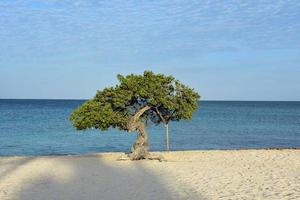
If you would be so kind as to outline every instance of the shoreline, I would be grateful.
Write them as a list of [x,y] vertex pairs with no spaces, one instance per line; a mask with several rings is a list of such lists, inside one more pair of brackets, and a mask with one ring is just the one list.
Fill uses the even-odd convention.
[[[179,150],[172,150],[166,151],[168,150],[156,151],[150,151],[148,152],[156,154],[159,153],[186,152],[205,152],[224,151],[237,151],[260,150],[279,150],[277,151],[286,150],[300,150],[300,147],[272,147],[270,148],[249,148],[229,149],[205,149]],[[89,156],[103,154],[127,154],[127,152],[117,151],[104,151],[102,152],[90,152],[79,154],[59,154],[39,155],[0,155],[0,158],[15,157],[23,158],[30,157],[28,158],[37,157],[52,157],[75,156]]]

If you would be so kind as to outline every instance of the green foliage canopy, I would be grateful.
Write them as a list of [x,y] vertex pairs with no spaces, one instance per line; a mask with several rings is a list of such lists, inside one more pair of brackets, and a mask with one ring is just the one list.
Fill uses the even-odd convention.
[[183,119],[191,119],[193,113],[197,107],[200,95],[192,89],[187,86],[182,84],[172,76],[166,76],[162,74],[155,74],[150,71],[145,71],[143,75],[138,75],[132,74],[125,76],[117,75],[119,82],[115,87],[109,87],[97,92],[94,98],[85,102],[84,104],[79,107],[70,115],[70,119],[75,127],[79,130],[91,128],[106,130],[111,127],[123,130],[127,130],[127,123],[130,118],[131,117],[142,108],[146,106],[151,108],[144,112],[140,119],[146,123],[150,121],[157,125],[162,122],[167,123],[170,121],[177,121]]

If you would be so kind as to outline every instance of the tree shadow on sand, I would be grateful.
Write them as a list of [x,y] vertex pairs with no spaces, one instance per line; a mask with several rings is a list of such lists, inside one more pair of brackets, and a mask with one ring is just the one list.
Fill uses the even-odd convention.
[[[21,165],[10,171],[10,175],[6,175],[6,181],[3,179],[0,180],[10,184],[2,185],[4,187],[9,187],[1,199],[40,200],[40,199],[47,200],[78,200],[85,199],[89,200],[100,199],[108,200],[129,199],[142,199],[146,200],[169,199],[196,199],[198,200],[206,198],[195,192],[187,191],[188,186],[184,186],[185,189],[179,188],[169,187],[165,180],[160,177],[160,175],[151,170],[147,169],[146,165],[163,165],[168,163],[160,163],[157,161],[116,161],[116,158],[110,158],[100,155],[87,155],[83,156],[71,156],[39,157],[35,160],[31,160],[27,162],[20,162]],[[7,180],[9,176],[11,180]]]
[[29,157],[25,158],[19,157],[2,157],[4,158],[0,159],[0,180],[4,179],[5,177],[11,175],[9,174],[13,174],[13,172],[17,170],[22,166],[27,164],[34,160],[34,157]]

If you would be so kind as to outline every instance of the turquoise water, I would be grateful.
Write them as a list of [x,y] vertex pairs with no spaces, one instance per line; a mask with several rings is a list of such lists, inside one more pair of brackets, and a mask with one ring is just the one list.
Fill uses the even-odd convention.
[[[191,121],[172,122],[170,125],[170,141],[172,150],[207,149],[228,149],[251,148],[292,147],[300,147],[300,102],[259,102],[219,101],[200,101],[200,108],[196,111]],[[69,115],[75,107],[83,103],[81,100],[0,100],[0,156],[17,155],[38,155],[75,154],[110,151],[128,151],[135,138],[135,134],[118,131],[113,129],[103,132],[97,130],[79,131],[74,130],[68,119]],[[148,128],[150,140],[151,150],[165,150],[165,135],[163,126],[157,126]]]

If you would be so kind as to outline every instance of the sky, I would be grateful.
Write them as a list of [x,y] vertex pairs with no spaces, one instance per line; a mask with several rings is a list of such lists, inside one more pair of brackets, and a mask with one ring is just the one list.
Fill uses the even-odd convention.
[[172,75],[199,92],[204,100],[255,100],[300,101],[300,0],[222,1],[194,1],[190,0],[174,1],[169,0],[155,1],[137,0],[133,1],[65,0],[0,0],[0,98],[61,99],[81,99],[92,98],[97,90],[117,83],[116,74],[141,73],[145,70]]

